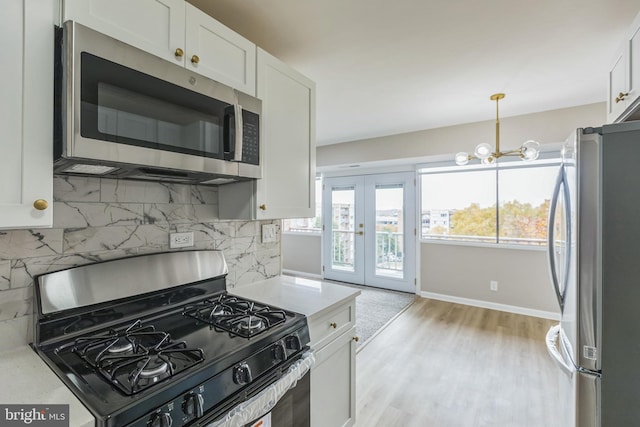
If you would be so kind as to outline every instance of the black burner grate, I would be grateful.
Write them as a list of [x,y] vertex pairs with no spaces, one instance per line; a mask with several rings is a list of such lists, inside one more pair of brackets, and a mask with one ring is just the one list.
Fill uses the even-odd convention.
[[235,336],[250,338],[279,324],[285,322],[287,315],[285,311],[274,309],[266,305],[244,300],[237,297],[223,294],[215,298],[204,300],[185,308],[184,314],[226,331]]
[[121,391],[128,395],[133,395],[158,383],[203,361],[204,355],[202,349],[189,349],[184,341],[173,342],[169,334],[155,330],[154,326],[144,326],[139,319],[124,330],[111,330],[105,333],[78,338],[74,343],[73,352],[77,354],[108,381],[114,385]]

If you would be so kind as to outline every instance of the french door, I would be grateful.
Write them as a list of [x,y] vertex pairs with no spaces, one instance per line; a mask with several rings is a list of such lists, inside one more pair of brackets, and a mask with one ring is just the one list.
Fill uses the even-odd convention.
[[416,264],[415,255],[416,230],[415,209],[415,173],[402,173],[326,178],[323,183],[323,270],[325,278],[340,281],[415,293]]

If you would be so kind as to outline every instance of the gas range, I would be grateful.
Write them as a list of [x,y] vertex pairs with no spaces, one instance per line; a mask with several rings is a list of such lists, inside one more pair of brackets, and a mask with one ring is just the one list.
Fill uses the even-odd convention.
[[205,425],[220,418],[237,405],[248,400],[286,375],[289,369],[302,359],[308,349],[309,335],[306,319],[303,315],[230,295],[226,291],[227,266],[222,253],[217,251],[184,251],[140,256],[87,265],[37,277],[36,296],[38,311],[34,347],[44,360],[95,416],[97,426],[138,427],[173,427]]

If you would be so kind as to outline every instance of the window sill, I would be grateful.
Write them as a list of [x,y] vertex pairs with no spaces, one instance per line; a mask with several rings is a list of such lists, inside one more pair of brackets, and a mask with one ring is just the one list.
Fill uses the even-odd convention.
[[461,246],[484,248],[503,249],[510,249],[532,251],[547,251],[547,245],[538,246],[536,245],[523,245],[513,244],[491,243],[481,243],[473,242],[455,241],[420,239],[420,244],[446,245]]

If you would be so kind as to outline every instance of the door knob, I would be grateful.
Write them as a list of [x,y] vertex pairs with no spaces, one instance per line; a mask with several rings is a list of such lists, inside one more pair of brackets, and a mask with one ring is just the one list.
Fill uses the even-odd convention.
[[38,199],[34,201],[33,205],[35,209],[40,210],[44,210],[48,208],[48,203],[46,200],[42,199]]
[[193,55],[191,59],[191,61],[194,65],[199,63],[199,59],[200,60],[198,56],[197,55]]
[[184,51],[180,48],[176,48],[175,53],[174,53],[176,58],[182,58],[184,54]]

